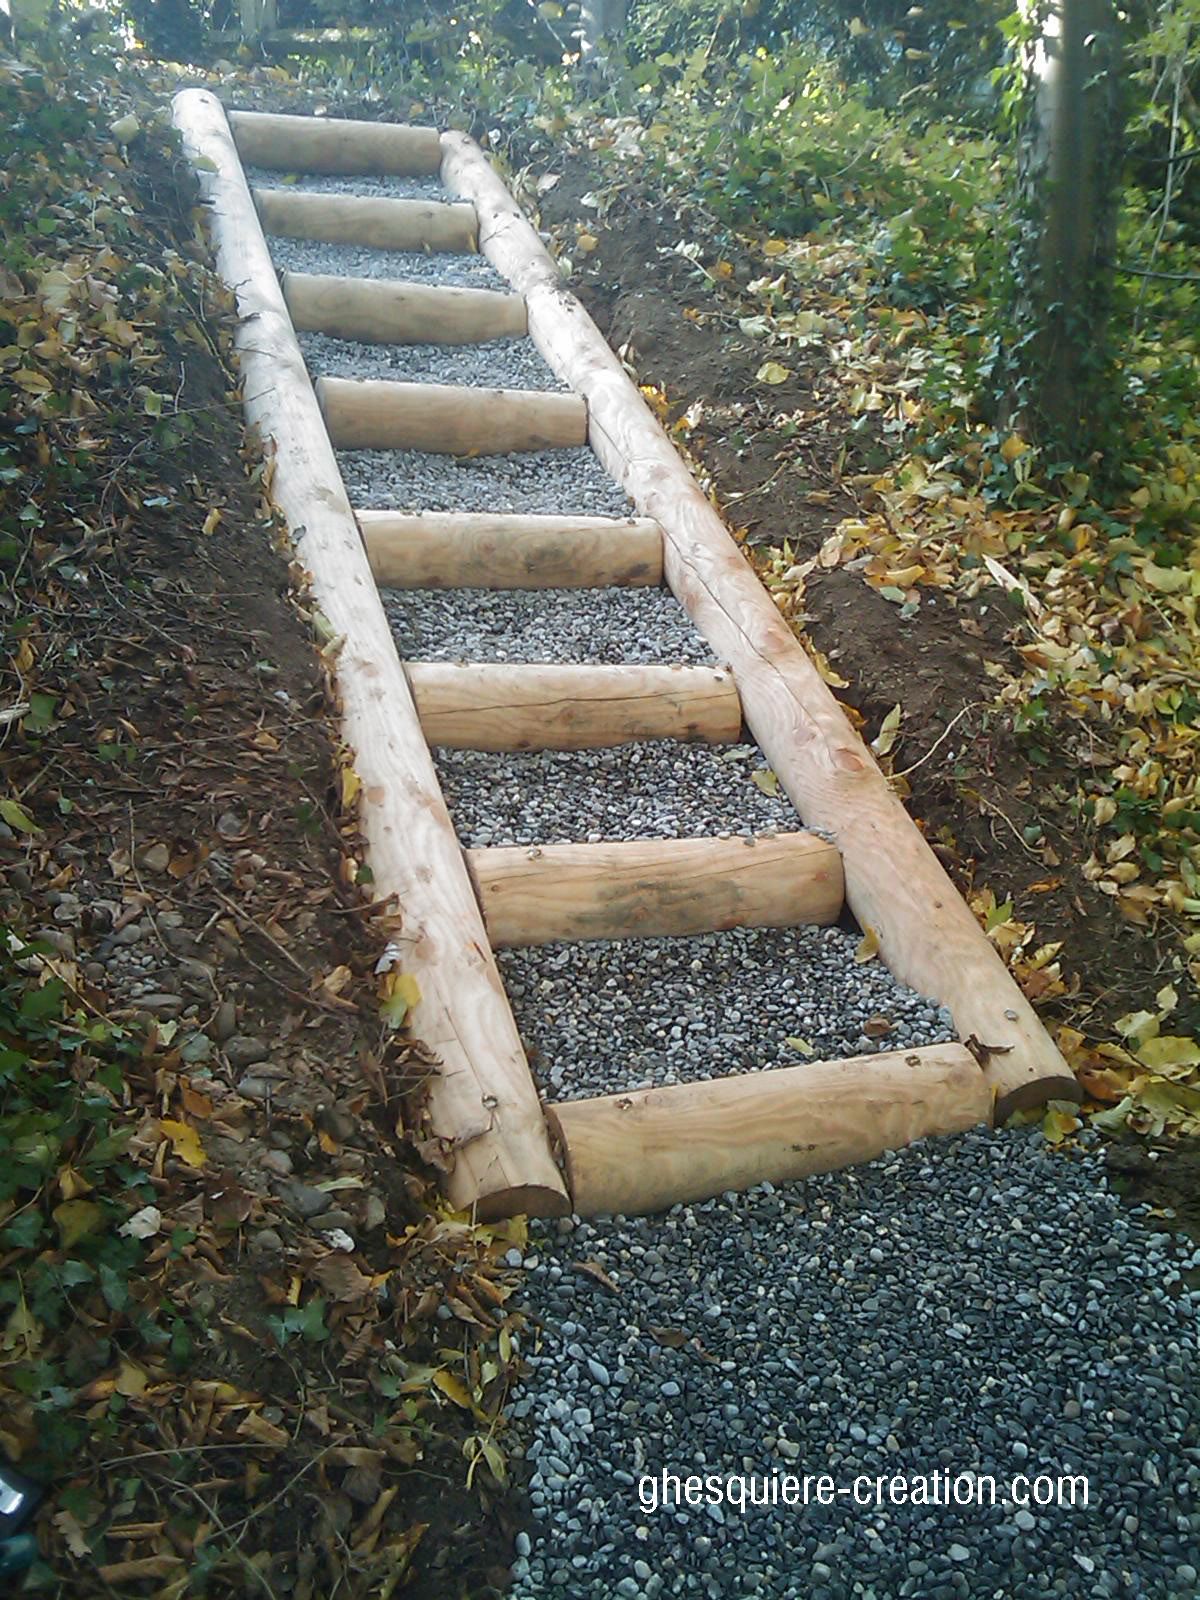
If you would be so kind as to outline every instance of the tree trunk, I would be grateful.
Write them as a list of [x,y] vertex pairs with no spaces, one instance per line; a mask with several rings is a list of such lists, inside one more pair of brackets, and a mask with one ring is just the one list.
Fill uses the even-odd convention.
[[243,41],[247,43],[257,43],[262,37],[275,31],[277,24],[277,7],[276,0],[240,0],[241,30]]
[[1024,46],[1025,116],[1018,163],[1025,226],[1018,256],[1018,300],[1011,415],[1015,425],[1033,441],[1079,461],[1098,445],[1107,404],[1112,401],[1111,362],[1106,335],[1112,287],[1124,122],[1120,26],[1113,0],[1021,0],[1021,11],[1033,34]]

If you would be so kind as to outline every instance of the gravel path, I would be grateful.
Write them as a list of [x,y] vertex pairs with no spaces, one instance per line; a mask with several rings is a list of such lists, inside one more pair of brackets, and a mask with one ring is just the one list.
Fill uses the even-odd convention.
[[402,659],[600,663],[714,663],[712,651],[667,589],[646,587],[602,590],[382,590],[382,598]]
[[853,958],[860,939],[836,927],[790,929],[736,929],[699,936],[546,945],[498,952],[501,974],[548,1100],[578,1099],[623,1090],[759,1071],[803,1062],[950,1041],[954,1036],[950,1015],[897,982],[878,960],[858,968]]
[[565,390],[567,386],[554,376],[529,338],[505,338],[478,345],[386,344],[343,340],[316,333],[299,333],[299,343],[312,374],[524,390]]
[[506,279],[492,268],[483,256],[446,252],[395,251],[354,245],[335,245],[318,241],[273,237],[269,241],[272,256],[278,271],[382,279],[415,280],[430,284],[491,289],[507,292],[510,287]]
[[747,746],[725,747],[669,741],[647,741],[601,750],[497,753],[438,749],[434,753],[441,784],[460,840],[467,846],[750,834],[798,829],[800,822],[785,796],[767,796],[752,782],[751,773],[764,767],[758,752],[743,760]]
[[[528,1441],[533,1523],[517,1540],[513,1600],[760,1596],[764,1600],[1054,1600],[1065,1597],[1195,1600],[1200,1582],[1200,1367],[1196,1316],[1200,1293],[1181,1291],[1180,1272],[1200,1258],[1149,1227],[1106,1189],[1099,1160],[1053,1156],[1028,1132],[965,1135],[884,1157],[871,1166],[635,1220],[567,1221],[537,1229],[526,1256],[529,1308],[544,1326],[529,1354],[532,1378],[513,1408]],[[650,1509],[664,1469],[676,1475],[827,1475],[844,1493],[821,1506],[812,1480],[809,1504],[737,1507],[732,1503]],[[854,1480],[924,1476],[936,1496],[935,1473],[994,1475],[997,1504],[955,1505],[943,1478],[942,1504],[854,1504]],[[1090,1504],[1025,1508],[1010,1498],[1011,1480],[1087,1476]],[[614,1280],[615,1294],[577,1268],[594,1262]]]

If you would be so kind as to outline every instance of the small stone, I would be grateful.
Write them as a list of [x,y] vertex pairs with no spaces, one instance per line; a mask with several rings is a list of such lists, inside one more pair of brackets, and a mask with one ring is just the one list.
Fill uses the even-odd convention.
[[948,1553],[949,1559],[957,1563],[962,1563],[971,1560],[971,1553],[966,1547],[959,1543],[953,1543],[949,1546]]
[[264,1168],[278,1176],[285,1177],[289,1176],[293,1169],[293,1162],[291,1157],[286,1151],[276,1150],[267,1150],[262,1157],[261,1163]]
[[271,1255],[282,1253],[284,1246],[282,1237],[275,1228],[266,1227],[255,1232],[250,1238],[250,1250],[252,1254]]
[[289,1183],[280,1190],[280,1198],[288,1209],[302,1218],[310,1219],[329,1209],[331,1204],[331,1197],[323,1191],[312,1186],[301,1183]]
[[237,1024],[235,1003],[227,998],[220,1004],[209,1027],[213,1037],[222,1043],[230,1041],[235,1033]]
[[370,1232],[382,1225],[386,1219],[386,1206],[379,1196],[372,1194],[368,1194],[365,1201],[363,1223],[364,1230]]
[[1036,1519],[1026,1508],[1019,1509],[1014,1518],[1015,1525],[1023,1532],[1032,1532],[1036,1527]]
[[263,1040],[252,1036],[236,1035],[224,1043],[225,1054],[230,1066],[236,1069],[244,1068],[266,1060],[269,1055],[269,1048]]
[[239,1094],[247,1099],[257,1101],[264,1101],[268,1099],[271,1093],[273,1085],[270,1081],[250,1074],[244,1074],[238,1081],[236,1087]]
[[531,1542],[529,1534],[522,1530],[516,1535],[514,1546],[517,1556],[526,1559],[531,1553]]
[[603,1387],[608,1387],[611,1382],[609,1371],[601,1362],[589,1357],[586,1362],[587,1367],[593,1379]]
[[148,1011],[157,1016],[169,1017],[178,1015],[182,1009],[184,1002],[181,996],[163,991],[144,994],[138,998],[137,1004],[140,1009]]
[[161,873],[166,871],[170,861],[170,849],[165,843],[159,842],[148,847],[139,854],[142,866],[154,872]]

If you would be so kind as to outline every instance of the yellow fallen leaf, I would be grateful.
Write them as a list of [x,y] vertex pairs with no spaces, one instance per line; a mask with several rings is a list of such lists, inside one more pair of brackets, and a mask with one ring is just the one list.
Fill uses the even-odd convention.
[[751,781],[767,796],[773,798],[778,796],[780,788],[778,777],[772,769],[768,768],[756,769],[751,774]]
[[215,507],[209,510],[202,526],[202,533],[207,536],[214,533],[221,520],[221,510]]
[[855,952],[854,960],[858,964],[865,964],[877,956],[880,946],[877,932],[873,927],[868,926]]
[[590,233],[584,232],[577,237],[576,246],[579,252],[586,255],[594,251],[598,245],[598,239]]
[[148,1376],[145,1370],[130,1359],[122,1359],[115,1383],[116,1392],[126,1397],[137,1397],[144,1393],[148,1382]]
[[769,238],[763,245],[763,253],[770,258],[774,258],[783,254],[789,248],[786,240],[778,238]]
[[1143,566],[1141,572],[1142,581],[1150,588],[1161,593],[1174,593],[1189,587],[1192,575],[1187,568],[1163,568],[1148,560]]
[[202,1167],[208,1160],[198,1133],[190,1124],[181,1121],[168,1119],[160,1121],[159,1126],[161,1133],[170,1140],[175,1154],[188,1165],[194,1168]]
[[1016,434],[1010,434],[1000,447],[1000,456],[1009,465],[1029,450],[1029,445]]
[[464,1409],[473,1410],[473,1404],[469,1393],[461,1379],[447,1370],[441,1369],[433,1374],[432,1381],[435,1387],[451,1401]]
[[352,806],[362,787],[361,779],[353,767],[346,766],[341,769],[341,799],[343,808],[348,809]]
[[777,361],[772,360],[762,364],[756,373],[756,380],[765,384],[774,386],[779,385],[787,381],[791,374],[789,369]]
[[1136,1053],[1139,1061],[1152,1070],[1162,1070],[1175,1067],[1200,1065],[1200,1044],[1195,1039],[1174,1035],[1160,1035],[1143,1041]]
[[898,734],[902,715],[902,708],[898,703],[887,713],[882,722],[879,733],[871,743],[871,749],[882,758],[891,752]]
[[99,1203],[82,1199],[71,1199],[61,1203],[53,1209],[52,1215],[59,1232],[62,1249],[70,1249],[77,1243],[103,1226],[105,1219],[105,1210]]

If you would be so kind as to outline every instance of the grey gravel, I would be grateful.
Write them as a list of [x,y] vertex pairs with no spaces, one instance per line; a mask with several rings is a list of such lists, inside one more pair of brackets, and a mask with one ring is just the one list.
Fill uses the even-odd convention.
[[248,166],[245,170],[250,187],[268,188],[289,187],[297,190],[333,194],[351,194],[445,202],[451,202],[456,198],[448,193],[437,176],[341,175],[291,172]]
[[338,452],[338,461],[353,503],[361,507],[379,507],[400,510],[463,510],[627,517],[631,511],[625,492],[610,478],[588,446],[521,452],[468,458],[414,451],[355,450]]
[[402,659],[583,663],[658,663],[713,664],[714,658],[706,642],[668,590],[651,586],[625,589],[497,590],[381,590],[381,598]]
[[301,332],[297,336],[309,370],[315,376],[325,375],[530,391],[564,390],[567,386],[555,377],[529,338],[506,338],[475,345],[385,344],[344,340],[317,333]]
[[467,846],[752,834],[799,829],[800,823],[786,797],[765,795],[752,781],[751,773],[764,767],[756,750],[743,759],[744,746],[728,747],[661,741],[647,741],[603,750],[494,753],[438,749],[434,755],[441,783],[460,840]]
[[519,1026],[549,1101],[566,1100],[655,1085],[715,1078],[804,1062],[949,1041],[954,1037],[950,1014],[901,985],[878,960],[859,966],[854,960],[859,937],[834,928],[736,929],[696,936],[545,945],[496,953]]
[[426,283],[507,291],[510,287],[507,280],[493,269],[482,255],[451,252],[401,251],[272,236],[269,240],[272,257],[278,271],[302,272],[336,276],[354,276],[375,279],[417,280]]
[[[1107,1189],[1098,1158],[1052,1155],[1037,1135],[1020,1130],[920,1144],[863,1168],[676,1209],[663,1217],[540,1224],[526,1290],[541,1335],[526,1351],[532,1377],[513,1408],[528,1445],[532,1525],[515,1549],[513,1600],[760,1596],[762,1600],[1049,1600],[1119,1596],[1193,1600],[1200,1555],[1200,1294],[1180,1282],[1200,1253],[1150,1228]],[[855,1505],[848,1492],[829,1506],[642,1508],[638,1484],[665,1469],[677,1474],[828,1474],[848,1491],[855,1478],[959,1472],[995,1475],[997,1505]],[[1023,1510],[1007,1497],[1015,1475],[1087,1475],[1088,1506]],[[615,1295],[572,1267],[594,1260],[617,1282]],[[687,1336],[682,1348],[669,1348],[651,1330],[667,1328]],[[1062,1416],[1068,1396],[1082,1400],[1079,1418]],[[601,1364],[613,1382],[596,1382],[590,1364]]]

